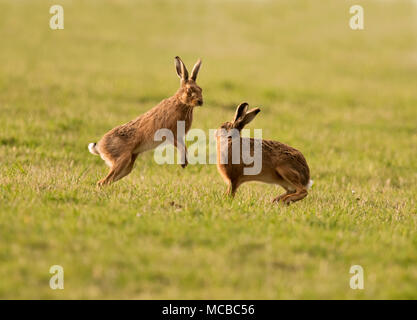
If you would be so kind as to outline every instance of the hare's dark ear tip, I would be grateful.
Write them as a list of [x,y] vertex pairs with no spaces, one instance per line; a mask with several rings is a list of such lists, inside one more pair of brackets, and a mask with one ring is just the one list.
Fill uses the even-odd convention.
[[243,107],[244,106],[248,106],[250,105],[246,102],[242,102],[239,106]]
[[257,114],[262,110],[259,108],[255,108],[254,112],[256,113],[254,114]]
[[179,60],[181,58],[179,56],[175,56],[175,60]]

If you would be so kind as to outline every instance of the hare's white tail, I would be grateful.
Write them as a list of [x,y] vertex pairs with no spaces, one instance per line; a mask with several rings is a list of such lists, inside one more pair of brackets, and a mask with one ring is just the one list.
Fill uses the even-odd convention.
[[310,179],[307,185],[306,186],[307,189],[309,189],[313,186],[314,182],[314,181]]
[[88,148],[89,152],[95,155],[99,155],[99,153],[96,149],[96,143],[90,143],[88,146]]

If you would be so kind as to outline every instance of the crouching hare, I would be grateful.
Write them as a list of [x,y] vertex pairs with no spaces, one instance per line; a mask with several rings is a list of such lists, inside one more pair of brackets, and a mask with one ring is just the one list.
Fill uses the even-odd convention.
[[[277,141],[267,140],[261,140],[250,138],[241,138],[240,133],[244,126],[253,120],[260,111],[259,107],[248,111],[248,103],[242,103],[237,108],[235,116],[232,122],[226,122],[216,131],[217,153],[217,166],[218,170],[228,185],[227,193],[233,197],[237,189],[242,183],[250,181],[257,181],[267,183],[278,184],[286,190],[287,192],[273,199],[273,202],[282,202],[287,205],[293,202],[301,200],[308,195],[307,190],[311,187],[313,182],[310,178],[309,168],[305,159],[301,152],[287,145]],[[262,166],[258,174],[252,175],[244,175],[244,169],[254,166],[245,164],[242,158],[245,152],[255,153],[256,144],[257,142],[261,153],[261,162]],[[240,161],[238,163],[232,159],[233,149],[239,152]],[[248,150],[244,150],[244,145],[248,146]]]
[[130,173],[137,157],[141,153],[153,149],[164,141],[154,141],[154,134],[160,129],[168,129],[173,133],[174,137],[173,145],[181,152],[182,164],[183,169],[187,164],[187,152],[184,140],[185,136],[177,136],[177,121],[185,121],[185,133],[187,133],[191,126],[193,117],[193,108],[203,104],[202,89],[196,84],[196,80],[201,64],[201,59],[194,66],[190,78],[186,67],[180,58],[176,56],[175,61],[176,71],[181,80],[179,89],[173,96],[162,101],[157,105],[146,113],[127,123],[114,128],[108,132],[96,143],[90,143],[88,148],[91,153],[100,156],[110,168],[108,175],[97,183],[100,186],[112,183],[122,178]]

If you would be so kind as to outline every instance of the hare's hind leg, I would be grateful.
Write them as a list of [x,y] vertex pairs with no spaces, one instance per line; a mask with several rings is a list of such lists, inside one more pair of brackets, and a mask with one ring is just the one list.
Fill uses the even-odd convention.
[[111,182],[109,181],[112,181],[112,177],[113,177],[115,172],[113,168],[111,168],[108,174],[105,178],[102,179],[97,182],[97,186],[101,186],[100,187]]
[[293,186],[293,184],[288,182],[281,173],[282,171],[285,175],[285,173],[283,169],[276,169],[276,173],[278,177],[277,184],[282,187],[285,191],[286,192],[280,195],[279,195],[272,200],[273,203],[278,202],[279,202],[285,197],[296,192],[296,190]]
[[139,154],[132,154],[130,160],[121,172],[116,176],[115,177],[113,182],[117,182],[116,181],[121,179],[126,176],[132,171],[134,164],[135,161],[138,155]]
[[277,201],[281,201],[285,204],[289,205],[290,203],[295,202],[301,200],[306,197],[308,193],[306,188],[301,182],[300,176],[298,172],[290,168],[285,168],[279,167],[281,168],[277,168],[277,171],[284,180],[288,184],[287,188],[287,192],[281,196],[277,197]]
[[116,181],[120,179],[130,172],[131,170],[127,173],[123,175],[124,171],[128,168],[130,164],[132,159],[132,155],[130,154],[126,154],[113,161],[110,171],[106,177],[101,180],[97,183],[98,186],[102,186]]

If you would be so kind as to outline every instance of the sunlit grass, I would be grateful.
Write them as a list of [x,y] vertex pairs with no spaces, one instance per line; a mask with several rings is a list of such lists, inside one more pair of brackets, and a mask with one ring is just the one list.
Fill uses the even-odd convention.
[[[361,1],[365,9],[365,31],[351,31],[348,26],[350,1],[180,1],[127,1],[0,1],[0,207],[0,298],[417,298],[417,211],[416,207],[417,181],[417,8],[411,1]],[[194,111],[193,127],[209,130],[232,118],[235,106],[244,100],[263,110],[249,127],[263,129],[263,137],[288,143],[301,150],[308,160],[315,185],[306,199],[289,207],[271,205],[271,200],[281,192],[277,187],[263,184],[243,184],[234,201],[223,197],[226,188],[214,165],[194,165],[183,170],[179,165],[156,165],[151,152],[139,157],[132,175],[101,191],[94,184],[107,173],[103,161],[87,152],[87,143],[96,141],[108,130],[139,115],[176,90],[179,82],[174,70],[174,56],[180,55],[189,67],[201,56],[203,64],[198,81],[204,90],[205,106]],[[49,30],[49,6],[60,2],[65,8],[65,30]],[[65,289],[54,291],[49,288],[49,266],[57,264],[65,268]],[[361,264],[365,271],[365,290],[349,289],[350,265]]]

